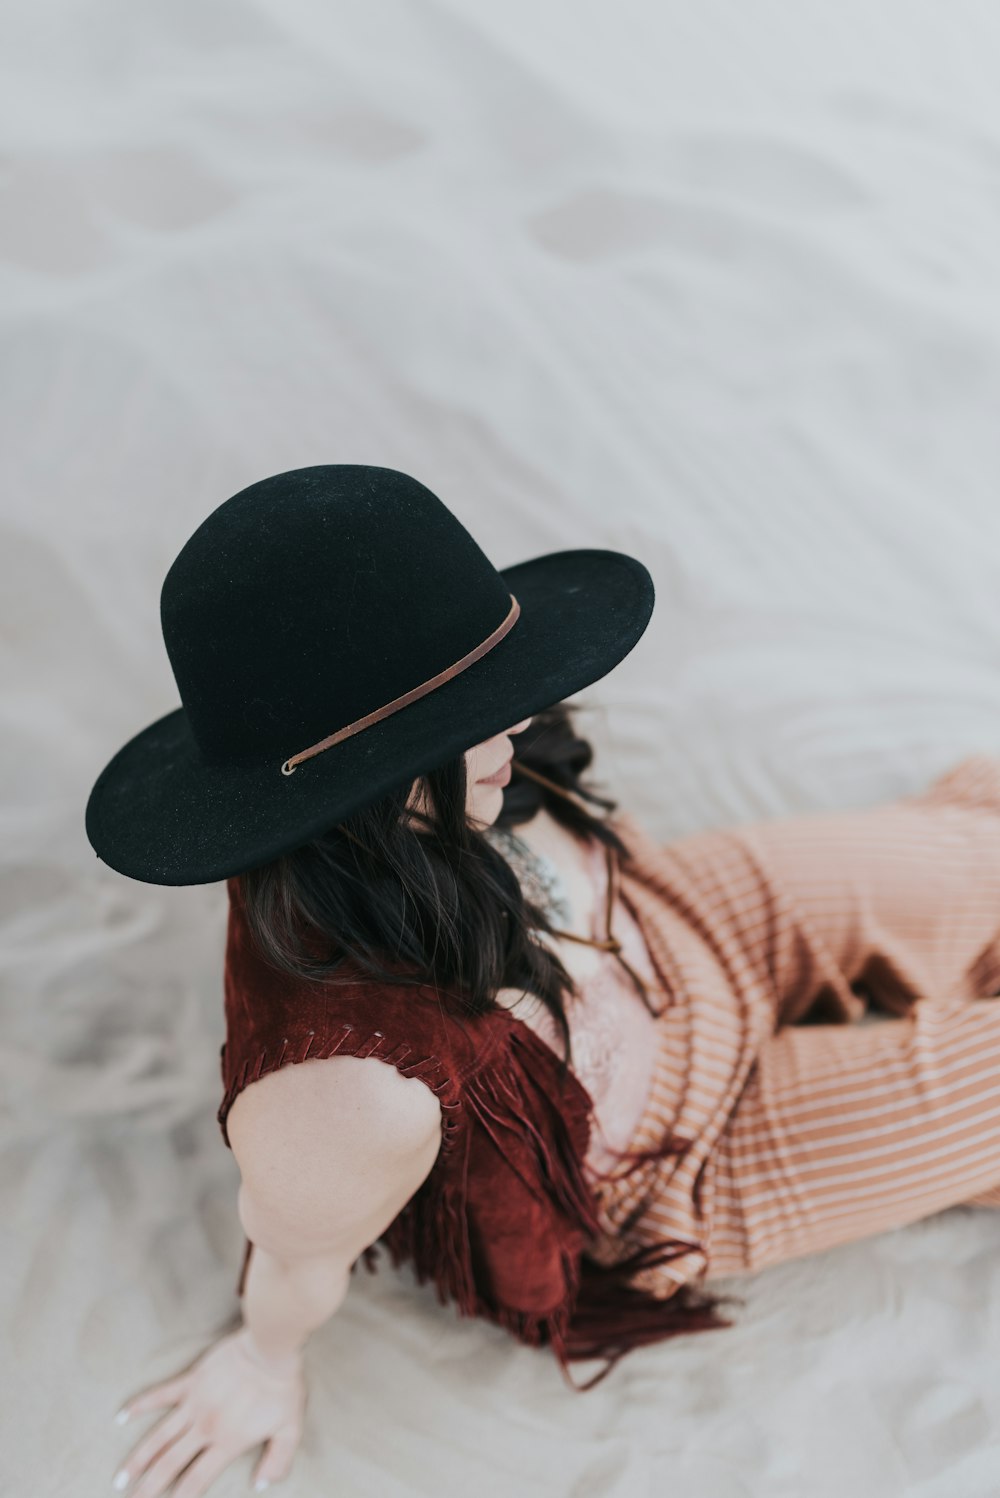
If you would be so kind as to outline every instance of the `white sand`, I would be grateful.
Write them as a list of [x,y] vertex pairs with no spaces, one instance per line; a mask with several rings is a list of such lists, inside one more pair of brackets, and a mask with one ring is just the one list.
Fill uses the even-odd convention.
[[[917,788],[971,749],[1000,750],[1000,102],[1000,17],[987,0],[787,2],[407,4],[194,0],[39,6],[13,0],[0,53],[2,324],[2,959],[4,1388],[6,1495],[102,1494],[135,1436],[110,1424],[121,1400],[187,1363],[231,1312],[240,1246],[235,1165],[216,1128],[225,888],[159,889],[122,879],[93,857],[82,814],[92,780],[119,743],[178,703],[158,626],[158,589],[171,559],[208,511],[255,478],[311,462],[372,462],[411,471],[455,509],[500,567],[564,545],[610,546],[642,556],[659,590],[647,636],[612,675],[583,695],[605,783],[662,838],[740,818],[869,803]],[[959,1207],[915,1226],[769,1271],[750,1283],[739,1328],[635,1353],[596,1391],[573,1396],[550,1358],[442,1308],[404,1273],[359,1276],[343,1311],[311,1340],[309,1429],[288,1490],[301,1498],[476,1493],[478,1498],[801,1498],[986,1498],[1000,1490],[1000,1215]],[[247,1492],[249,1455],[210,1491]]]

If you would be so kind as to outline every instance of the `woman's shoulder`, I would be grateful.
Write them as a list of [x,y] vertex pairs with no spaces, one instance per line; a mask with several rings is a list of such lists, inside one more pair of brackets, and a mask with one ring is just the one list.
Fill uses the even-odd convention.
[[442,1107],[437,1095],[417,1078],[404,1076],[393,1064],[373,1064],[380,1059],[349,1054],[310,1059],[267,1072],[243,1088],[233,1101],[227,1122],[233,1150],[279,1148],[283,1156],[318,1139],[331,1149],[389,1158],[409,1153],[441,1135]]
[[435,1094],[399,1075],[392,1067],[367,1064],[357,1057],[335,1057],[308,1061],[267,1074],[238,1095],[230,1116],[230,1144],[241,1174],[239,1209],[248,1240],[281,1257],[316,1257],[348,1269],[396,1217],[431,1173],[442,1143],[442,1112]]

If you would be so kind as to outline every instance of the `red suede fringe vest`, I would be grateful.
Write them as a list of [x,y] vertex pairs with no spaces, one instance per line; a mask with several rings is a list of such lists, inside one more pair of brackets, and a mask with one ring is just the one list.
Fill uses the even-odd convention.
[[[592,1100],[571,1070],[560,1089],[560,1059],[533,1030],[504,1007],[483,1016],[458,1015],[431,986],[374,984],[365,974],[351,979],[348,966],[332,983],[293,979],[263,961],[250,936],[237,878],[231,878],[225,971],[226,1040],[221,1049],[223,1097],[217,1116],[227,1147],[226,1115],[240,1090],[274,1068],[338,1054],[375,1058],[424,1081],[438,1097],[443,1117],[443,1141],[430,1175],[382,1235],[358,1257],[375,1273],[376,1247],[384,1243],[394,1264],[411,1263],[419,1283],[434,1282],[440,1304],[454,1303],[460,1315],[485,1317],[531,1346],[550,1345],[566,1380],[578,1392],[594,1387],[629,1349],[682,1333],[729,1325],[687,1284],[664,1300],[628,1285],[636,1270],[675,1258],[692,1246],[684,1240],[655,1244],[610,1267],[587,1258],[588,1241],[600,1231],[593,1199],[582,1166],[589,1142]],[[607,1366],[581,1386],[568,1375],[569,1362],[604,1357]],[[683,1150],[689,1142],[669,1135],[656,1150],[629,1157],[633,1162]],[[247,1239],[236,1291],[242,1296],[252,1245]]]

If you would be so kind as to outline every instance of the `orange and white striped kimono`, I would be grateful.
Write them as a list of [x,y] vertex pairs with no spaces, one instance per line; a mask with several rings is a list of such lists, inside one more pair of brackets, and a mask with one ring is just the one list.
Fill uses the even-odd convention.
[[[652,1160],[598,1190],[603,1230],[592,1256],[608,1264],[664,1237],[689,1239],[694,1246],[680,1258],[635,1274],[634,1285],[667,1297],[684,1281],[739,1274],[900,1226],[959,1203],[1000,1207],[1000,997],[1000,842],[1000,757],[974,753],[934,780],[927,790],[870,808],[809,814],[711,829],[658,845],[623,811],[610,818],[634,856],[622,865],[620,891],[640,923],[651,957],[667,981],[671,999],[657,1019],[660,1043],[649,1102],[629,1143],[631,1151],[651,1147],[668,1129],[694,1142],[685,1153]],[[870,1006],[888,1017],[859,1025]]]

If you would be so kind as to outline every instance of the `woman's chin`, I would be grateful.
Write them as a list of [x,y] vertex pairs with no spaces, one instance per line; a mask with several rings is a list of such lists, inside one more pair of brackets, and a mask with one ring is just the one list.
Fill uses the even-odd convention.
[[476,784],[476,791],[468,814],[470,822],[488,826],[494,823],[503,805],[503,787],[480,783]]

